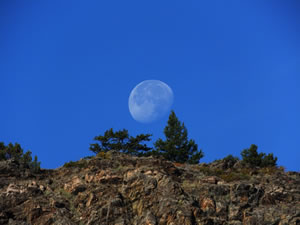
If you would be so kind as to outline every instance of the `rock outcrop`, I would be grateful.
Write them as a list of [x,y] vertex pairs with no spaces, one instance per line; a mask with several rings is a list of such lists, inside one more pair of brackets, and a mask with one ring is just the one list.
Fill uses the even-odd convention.
[[145,157],[139,158],[111,151],[99,157],[93,157],[74,162],[54,170],[42,170],[38,173],[32,173],[12,161],[0,161],[0,224],[23,225],[32,224],[45,225],[49,224],[64,225],[80,224],[93,225],[99,224],[110,225],[165,225],[256,225],[300,225],[300,173],[294,172],[285,172],[281,169],[275,168],[255,169],[243,168],[237,161],[235,165],[226,165],[222,161],[217,161],[210,164],[190,165],[169,162],[161,158]]

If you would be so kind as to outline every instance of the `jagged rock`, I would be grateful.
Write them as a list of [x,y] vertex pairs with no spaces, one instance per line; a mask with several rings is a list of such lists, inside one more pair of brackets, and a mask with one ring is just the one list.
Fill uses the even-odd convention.
[[90,192],[89,197],[86,203],[86,207],[90,207],[95,198],[94,194],[92,192],[91,194]]
[[270,224],[285,225],[300,225],[300,174],[296,172],[284,172],[278,169],[274,170],[244,169],[240,161],[229,164],[220,160],[210,164],[190,165],[172,163],[156,157],[133,157],[113,151],[106,154],[103,158],[95,157],[88,159],[81,159],[78,167],[67,168],[63,167],[53,170],[41,170],[39,174],[34,174],[12,161],[0,161],[0,224],[23,225],[34,224],[39,225],[52,224],[63,225],[83,224],[94,225],[99,224],[114,225],[238,225]]
[[205,183],[216,184],[221,180],[221,179],[215,176],[210,176],[203,178],[201,181]]
[[68,183],[64,184],[64,190],[67,190],[65,191],[72,193],[70,194],[76,195],[80,192],[82,192],[86,190],[86,186],[81,179],[76,176]]

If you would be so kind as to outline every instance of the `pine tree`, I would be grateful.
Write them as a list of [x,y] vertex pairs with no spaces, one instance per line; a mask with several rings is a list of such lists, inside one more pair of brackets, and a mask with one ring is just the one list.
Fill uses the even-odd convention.
[[195,164],[199,163],[199,161],[204,155],[201,149],[198,152],[198,147],[194,140],[188,140],[188,133],[186,128],[184,124],[179,121],[174,111],[172,111],[169,117],[168,124],[164,129],[164,133],[166,137],[166,140],[159,139],[153,144],[156,148],[154,154],[162,155],[165,159],[181,163],[186,163]]
[[34,159],[35,160],[31,162],[30,167],[33,172],[38,172],[40,169],[40,164],[42,163],[38,162],[37,156],[35,156]]
[[32,152],[29,150],[25,152],[23,150],[21,147],[21,145],[17,143],[14,144],[10,143],[6,146],[3,142],[0,142],[0,161],[3,160],[8,160],[12,159],[18,162],[18,164],[22,166],[24,168],[28,168],[34,172],[39,172],[40,170],[40,162],[38,162],[37,156],[34,157],[34,161],[32,161],[32,155],[31,157]]
[[141,142],[149,141],[151,140],[150,137],[152,135],[148,134],[141,134],[134,137],[131,136],[129,139],[127,151],[126,153],[139,156],[148,155],[148,153],[152,148],[147,146],[146,144],[141,144]]
[[271,153],[267,155],[264,153],[258,153],[257,151],[258,147],[256,145],[252,144],[249,149],[245,149],[241,152],[242,160],[243,163],[247,164],[252,167],[272,167],[276,166],[277,158],[278,157],[274,157],[273,153]]
[[90,145],[90,150],[96,153],[96,154],[102,151],[106,152],[110,150],[114,150],[122,152],[126,154],[136,155],[140,156],[144,154],[148,151],[152,149],[145,144],[141,144],[143,143],[141,142],[150,141],[150,134],[142,134],[138,135],[135,137],[129,135],[128,130],[124,129],[119,131],[114,132],[112,128],[104,132],[104,136],[99,135],[93,139],[101,143],[95,143]]

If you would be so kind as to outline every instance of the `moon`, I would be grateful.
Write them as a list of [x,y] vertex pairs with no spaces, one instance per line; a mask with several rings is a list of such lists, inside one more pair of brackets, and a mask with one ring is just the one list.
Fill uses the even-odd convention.
[[137,85],[131,92],[129,98],[128,104],[130,113],[135,120],[142,123],[150,123],[155,121],[159,119],[165,115],[170,109],[173,102],[174,97],[172,89],[165,83],[161,81],[157,80],[145,80]]

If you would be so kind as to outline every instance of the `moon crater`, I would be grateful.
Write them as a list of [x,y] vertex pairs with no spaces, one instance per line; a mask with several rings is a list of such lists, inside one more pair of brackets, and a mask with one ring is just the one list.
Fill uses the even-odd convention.
[[149,123],[159,119],[165,115],[170,109],[174,98],[172,89],[168,85],[161,81],[157,80],[147,80],[140,83],[131,91],[128,104],[129,106],[129,110],[132,116],[136,121],[144,123]]

